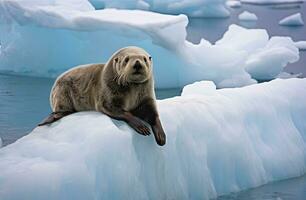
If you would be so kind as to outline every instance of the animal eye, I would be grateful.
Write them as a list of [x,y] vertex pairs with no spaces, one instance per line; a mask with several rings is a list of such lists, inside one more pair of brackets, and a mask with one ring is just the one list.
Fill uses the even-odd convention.
[[150,62],[152,59],[152,57],[150,55],[149,58]]
[[146,56],[145,58],[144,56],[144,61],[147,62]]
[[126,57],[125,60],[126,64],[129,60],[129,57]]

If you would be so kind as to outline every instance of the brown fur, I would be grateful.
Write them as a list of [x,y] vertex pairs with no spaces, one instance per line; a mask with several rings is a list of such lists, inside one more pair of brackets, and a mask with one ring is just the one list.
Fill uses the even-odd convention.
[[153,64],[149,55],[143,49],[136,47],[126,47],[116,52],[109,60],[106,64],[92,64],[80,66],[67,71],[56,80],[51,92],[50,98],[51,106],[53,111],[47,119],[39,125],[49,124],[69,114],[80,111],[88,111],[93,110],[101,112],[113,118],[126,121],[129,125],[139,133],[143,135],[149,135],[150,131],[146,124],[139,119],[142,119],[151,125],[156,140],[159,145],[164,145],[166,141],[166,137],[160,122],[157,110],[154,89],[154,84],[152,70]]

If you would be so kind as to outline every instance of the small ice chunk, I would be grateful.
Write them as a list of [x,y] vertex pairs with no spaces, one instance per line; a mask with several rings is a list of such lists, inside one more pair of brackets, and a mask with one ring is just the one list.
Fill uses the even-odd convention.
[[241,2],[237,0],[230,0],[226,2],[226,5],[233,8],[237,8],[241,7]]
[[299,41],[294,43],[296,47],[300,50],[305,51],[306,49],[306,41]]
[[246,11],[245,11],[238,16],[239,20],[248,21],[254,21],[258,20],[257,16],[253,13]]
[[304,25],[303,19],[302,18],[301,13],[298,13],[291,15],[287,17],[286,17],[279,21],[279,25],[288,26],[299,26]]

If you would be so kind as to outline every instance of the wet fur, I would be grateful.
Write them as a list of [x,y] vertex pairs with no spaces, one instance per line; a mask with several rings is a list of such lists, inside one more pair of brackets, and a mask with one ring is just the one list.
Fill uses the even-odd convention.
[[124,61],[127,55],[137,60],[142,59],[142,55],[149,59],[149,55],[142,49],[135,47],[127,47],[115,53],[106,64],[92,64],[80,66],[72,69],[66,72],[57,79],[51,91],[50,101],[53,112],[39,126],[46,125],[58,120],[63,117],[75,112],[95,110],[103,113],[115,119],[124,120],[139,133],[143,135],[149,135],[150,131],[146,124],[139,119],[141,119],[147,122],[152,128],[156,141],[160,145],[164,145],[166,141],[166,137],[164,132],[157,112],[152,71],[152,63],[145,62],[140,60],[141,64],[147,67],[143,77],[135,80],[128,80],[134,75],[131,75],[132,67],[128,64],[124,66]]

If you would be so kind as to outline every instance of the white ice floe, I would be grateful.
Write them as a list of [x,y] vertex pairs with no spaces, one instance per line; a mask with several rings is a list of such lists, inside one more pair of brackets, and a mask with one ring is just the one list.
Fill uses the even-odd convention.
[[231,14],[227,9],[225,4],[226,0],[165,0],[106,0],[89,0],[97,9],[106,8],[132,9],[136,9],[147,10],[168,14],[185,14],[191,17],[227,17]]
[[[293,63],[299,60],[299,53],[298,48],[295,47],[294,43],[290,37],[272,37],[269,41],[269,36],[265,30],[260,30],[252,29],[248,30],[237,26],[232,26],[228,32],[224,35],[222,39],[217,42],[217,45],[234,49],[238,51],[245,51],[247,54],[244,66],[246,70],[254,79],[259,80],[269,80],[275,78],[282,70],[289,63]],[[228,85],[227,81],[224,85]],[[239,41],[244,41],[243,43]],[[219,84],[222,86],[222,83]]]
[[[253,79],[262,79],[262,77],[254,76],[247,71],[247,61],[254,57],[253,53],[259,54],[263,50],[267,50],[269,43],[269,37],[266,30],[256,29],[246,29],[235,25],[231,25],[223,38],[213,45],[204,39],[198,44],[194,44],[186,40],[186,27],[189,19],[184,15],[165,15],[146,11],[107,9],[94,11],[88,6],[88,10],[72,9],[70,5],[45,5],[41,3],[37,5],[28,5],[16,0],[0,1],[0,41],[1,45],[0,60],[0,72],[16,73],[34,76],[54,77],[66,70],[76,65],[99,62],[105,62],[118,49],[128,45],[139,46],[145,49],[152,55],[154,62],[154,71],[157,88],[180,87],[192,82],[206,79],[214,81],[218,87],[228,87],[248,85],[257,82]],[[282,38],[278,38],[279,44],[273,49],[288,49],[289,55],[281,56],[281,63],[293,62],[298,59],[298,51],[293,51],[295,47],[293,42],[286,41],[283,45]],[[283,65],[272,65],[267,67],[274,69],[275,76],[282,71]],[[258,62],[266,62],[260,58],[265,55],[265,59],[276,58],[274,54],[260,55]],[[264,77],[267,70],[259,66]],[[291,59],[292,52],[296,52],[295,59]],[[252,65],[253,72],[256,66]],[[283,59],[289,57],[288,61]]]
[[306,171],[306,79],[277,79],[269,82],[238,88],[216,90],[212,82],[201,82],[184,88],[183,96],[159,101],[158,106],[162,123],[167,135],[167,144],[161,148],[157,145],[152,135],[145,137],[136,133],[123,122],[114,120],[100,113],[92,112],[84,112],[68,116],[50,126],[36,128],[30,134],[7,146],[0,149],[0,200],[21,200],[26,199],[37,200],[72,199],[76,200],[109,199],[208,199],[262,185],[269,182],[303,175]]
[[246,62],[246,69],[252,76],[258,80],[269,80],[274,78],[278,76],[282,70],[288,63],[292,63],[296,62],[299,58],[298,53],[298,49],[292,46],[293,42],[291,38],[281,37],[272,37],[268,42],[265,47],[256,51],[251,55],[248,58]]
[[241,7],[241,2],[238,0],[228,0],[227,2],[226,0],[226,5],[233,8],[237,8]]
[[298,3],[305,2],[305,0],[239,0],[242,2],[246,3],[261,4],[276,4],[291,3]]
[[257,16],[253,13],[246,11],[245,11],[238,15],[239,20],[248,21],[254,21],[258,20]]
[[295,46],[300,50],[306,50],[306,41],[297,41],[296,43],[295,41]]
[[288,26],[299,26],[304,25],[303,19],[302,18],[301,13],[298,13],[291,15],[279,21],[279,25]]

